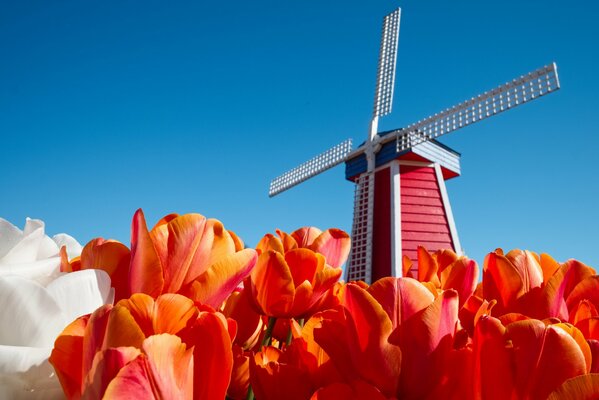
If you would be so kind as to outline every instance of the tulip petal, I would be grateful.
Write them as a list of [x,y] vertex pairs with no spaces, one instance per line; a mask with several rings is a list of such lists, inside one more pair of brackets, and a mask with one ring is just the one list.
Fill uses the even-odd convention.
[[199,316],[195,324],[190,330],[187,335],[183,335],[188,347],[194,346],[194,399],[224,399],[230,381],[233,362],[232,344],[226,323],[222,314],[203,312]]
[[515,372],[515,382],[521,397],[540,398],[545,398],[555,389],[568,379],[586,372],[586,363],[583,353],[574,339],[561,328],[553,326],[546,326],[543,322],[536,320],[527,320],[513,323],[507,327],[506,337],[512,341],[514,350]]
[[120,370],[130,362],[136,359],[141,353],[139,349],[132,347],[120,347],[118,348],[109,348],[99,352],[95,355],[90,372],[86,379],[86,386],[83,393],[83,398],[90,399],[102,399],[107,388],[111,381],[116,377]]
[[540,264],[531,252],[524,250],[514,249],[507,253],[505,256],[517,270],[522,279],[524,292],[527,292],[542,285],[543,281],[543,271]]
[[560,267],[559,263],[549,255],[545,253],[542,253],[539,258],[539,262],[543,272],[543,282],[547,282]]
[[198,311],[191,299],[177,294],[166,294],[159,296],[155,301],[152,297],[139,293],[133,295],[128,299],[120,301],[117,305],[124,307],[128,310],[145,337],[163,333],[176,334],[185,328],[190,321],[194,321],[198,314]]
[[[474,364],[473,368],[474,372],[473,380],[474,386],[474,398],[479,399],[500,400],[512,398],[515,391],[512,374],[512,361],[510,357],[504,336],[505,332],[505,328],[497,318],[490,317],[489,315],[483,315],[478,320],[476,324],[473,340]],[[489,368],[490,364],[494,367]]]
[[90,316],[84,316],[74,321],[66,327],[56,340],[49,361],[53,365],[57,375],[65,394],[69,398],[75,398],[81,396],[83,379],[83,346],[85,330]]
[[245,288],[241,291],[232,293],[227,300],[224,307],[223,312],[226,317],[234,319],[238,324],[238,331],[235,339],[235,343],[245,349],[250,349],[255,345],[262,330],[263,324],[261,316],[253,308],[249,300],[249,289]]
[[441,271],[440,278],[440,284],[442,289],[453,289],[457,291],[459,295],[459,307],[461,308],[468,298],[473,294],[478,282],[479,270],[478,266],[476,262],[465,257],[461,257]]
[[324,255],[327,264],[339,268],[344,264],[348,257],[351,245],[351,239],[347,233],[339,229],[327,229],[314,240],[310,247],[314,251],[323,255]]
[[133,218],[131,234],[131,261],[129,275],[129,283],[130,293],[146,293],[155,298],[162,293],[164,285],[163,266],[147,228],[143,212],[140,208],[136,212]]
[[230,230],[228,230],[229,236],[230,234],[232,241],[233,239],[234,247],[235,251],[237,252],[242,250],[245,249],[245,245],[242,239],[238,237],[236,233]]
[[0,240],[0,264],[7,253],[22,239],[23,233],[20,229],[8,221],[0,217],[0,236],[3,240]]
[[95,238],[85,245],[81,254],[81,269],[98,269],[106,271],[110,276],[114,288],[115,288],[116,301],[129,296],[129,285],[128,281],[131,252],[125,245],[117,241],[111,240],[105,240],[101,238]]
[[350,346],[355,347],[350,350],[354,366],[364,380],[374,385],[387,395],[391,395],[397,391],[399,374],[401,369],[402,352],[398,346],[389,343],[388,339],[393,329],[391,320],[381,305],[365,290],[355,285],[348,285],[345,291],[343,302],[348,311],[349,326],[348,333],[350,340]]
[[484,262],[483,273],[483,292],[485,300],[497,300],[496,312],[500,315],[508,311],[514,304],[516,300],[524,294],[524,287],[521,276],[515,266],[503,255],[496,251],[487,255]]
[[47,399],[53,395],[57,398],[59,398],[61,391],[60,385],[54,374],[54,370],[48,361],[48,357],[50,352],[50,348],[42,348],[15,346],[8,346],[0,345],[0,398],[9,399],[28,399],[38,393],[37,399],[45,395]]
[[417,252],[418,256],[418,280],[421,282],[430,282],[436,287],[440,287],[440,283],[439,279],[437,275],[438,267],[436,259],[422,246],[418,246]]
[[145,336],[139,326],[136,322],[128,308],[117,304],[110,312],[107,325],[104,339],[102,349],[113,347],[132,347],[141,348]]
[[21,236],[14,237],[15,230],[9,230],[9,242],[11,236],[14,241],[9,249],[0,260],[0,264],[9,264],[30,263],[42,259],[58,255],[59,248],[51,239],[45,236],[44,231],[45,225],[43,221],[34,219],[27,218],[25,227]]
[[432,304],[406,321],[399,329],[399,342],[401,347],[402,357],[401,393],[411,398],[421,398],[434,389],[440,384],[444,366],[452,349],[453,340],[458,320],[458,293],[453,290],[446,290],[439,295]]
[[286,252],[293,249],[298,248],[298,245],[295,239],[289,234],[278,229],[276,229],[276,233],[279,237],[281,240],[283,247],[283,251]]
[[[204,236],[204,229],[206,225],[206,218],[198,214],[186,214],[173,219],[166,224],[152,230],[150,234],[155,245],[163,266],[165,287],[163,292],[175,293],[181,288],[188,274],[195,275],[200,271],[190,271],[192,262],[196,255],[196,253],[200,253],[206,259],[204,252],[205,247],[200,247],[201,242],[211,245]],[[206,230],[210,233],[214,232]]]
[[293,237],[300,248],[308,248],[322,232],[321,230],[315,227],[303,227],[298,229],[291,233],[292,238]]
[[549,395],[548,400],[593,400],[597,399],[597,393],[599,393],[599,374],[593,373],[595,374],[587,374],[568,379],[558,388]]
[[582,300],[587,300],[596,307],[599,307],[599,275],[593,275],[586,276],[581,276],[576,285],[566,297],[566,304],[569,310],[573,310]]
[[64,314],[67,321],[71,321],[79,317],[90,313],[104,304],[112,303],[114,294],[111,288],[111,281],[107,273],[101,270],[85,270],[64,274],[50,283],[46,288],[48,292],[54,299]]
[[255,250],[251,249],[246,249],[229,255],[224,255],[193,282],[189,291],[189,296],[198,302],[218,308],[232,291],[249,275],[257,260],[257,255]]
[[233,366],[232,370],[231,381],[227,390],[227,397],[233,399],[245,399],[249,385],[249,358],[251,353],[244,353],[240,346],[233,345]]
[[190,399],[193,395],[193,376],[194,368],[193,349],[187,349],[185,344],[181,342],[180,338],[174,335],[165,334],[151,336],[144,340],[142,348],[147,357],[149,366],[157,388],[161,398],[170,399]]
[[592,355],[590,347],[585,338],[582,332],[577,328],[569,324],[563,323],[558,323],[553,326],[560,328],[566,332],[575,340],[584,356],[585,361],[587,366],[586,373],[590,372],[592,364]]
[[399,278],[385,277],[372,284],[367,290],[381,305],[391,320],[393,328],[400,326],[406,320],[416,313],[427,307],[434,301],[434,297],[427,288],[414,279],[408,278]]
[[277,316],[284,315],[289,312],[292,306],[295,293],[292,275],[286,262],[282,254],[270,250],[261,254],[258,258],[255,268],[251,271],[250,278],[252,290],[252,295],[260,306],[265,314],[271,316]]
[[55,339],[68,322],[59,305],[52,295],[42,286],[36,283],[18,276],[8,276],[0,278],[0,327],[10,327],[10,329],[0,329],[0,344],[12,346],[41,347],[51,348]]
[[[569,320],[569,310],[581,300],[587,298],[588,290],[594,288],[592,282],[594,271],[585,265],[574,260],[570,260],[561,266],[548,281],[543,289],[543,300],[539,307],[545,306],[547,309],[543,316],[556,317],[563,321]],[[575,292],[573,291],[581,284],[579,290]],[[589,282],[586,278],[590,278]]]
[[181,399],[190,399],[193,395],[193,365],[192,350],[187,348],[176,335],[162,334],[147,338],[143,344],[143,349],[146,356],[140,356],[127,364],[122,368],[108,386],[105,393],[105,398]]
[[580,301],[574,308],[570,313],[570,322],[575,325],[580,321],[594,317],[598,317],[599,314],[595,306],[589,301],[585,299]]
[[285,250],[282,242],[280,238],[269,233],[262,237],[262,238],[256,246],[256,251],[260,254],[269,250],[275,251],[284,254]]

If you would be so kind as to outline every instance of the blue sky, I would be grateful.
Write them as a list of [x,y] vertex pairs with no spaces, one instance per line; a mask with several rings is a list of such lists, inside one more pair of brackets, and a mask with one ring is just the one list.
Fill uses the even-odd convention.
[[599,110],[597,70],[598,4],[587,1],[457,1],[263,1],[196,2],[70,1],[0,2],[0,215],[21,227],[26,216],[45,219],[48,233],[68,232],[83,243],[94,237],[116,238],[128,244],[131,218],[136,208],[143,208],[150,225],[169,212],[196,212],[219,219],[251,245],[276,228],[290,231],[303,225],[351,229],[353,185],[345,180],[340,166],[270,200],[267,194],[270,179],[351,136],[358,143],[365,138],[371,113],[382,16],[399,6],[403,7],[393,113],[379,122],[381,131],[401,127],[556,60],[563,88],[557,93],[446,136],[442,141],[462,154],[462,176],[446,182],[462,245],[469,256],[482,263],[485,254],[497,248],[523,248],[548,253],[561,261],[574,257],[599,269],[599,192],[597,158],[599,139],[595,121]]

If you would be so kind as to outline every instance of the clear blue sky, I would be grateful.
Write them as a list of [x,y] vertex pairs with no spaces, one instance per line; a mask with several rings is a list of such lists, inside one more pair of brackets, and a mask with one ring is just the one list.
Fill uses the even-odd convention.
[[555,60],[559,67],[562,89],[555,94],[451,134],[441,141],[462,153],[462,176],[446,182],[461,241],[466,253],[481,263],[486,253],[497,248],[524,248],[551,254],[559,260],[577,258],[599,269],[599,191],[597,157],[599,104],[597,3],[589,1],[379,1],[315,0],[199,2],[125,1],[1,1],[0,7],[0,216],[22,226],[26,216],[45,219],[48,233],[68,232],[84,243],[94,237],[116,238],[128,244],[131,215],[142,206],[151,225],[167,212],[198,212],[221,220],[251,245],[276,227],[289,231],[304,225],[351,229],[353,185],[345,180],[341,166],[270,200],[266,194],[270,179],[351,136],[358,143],[365,138],[372,106],[382,16],[401,5],[402,13],[394,112],[380,122],[383,130],[401,127]]

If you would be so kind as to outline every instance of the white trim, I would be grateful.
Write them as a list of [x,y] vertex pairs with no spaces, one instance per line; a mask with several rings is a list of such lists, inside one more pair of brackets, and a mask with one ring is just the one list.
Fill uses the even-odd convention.
[[390,220],[391,224],[391,269],[390,271],[393,277],[403,277],[402,258],[401,210],[400,164],[397,160],[393,160],[390,164],[390,187],[391,205],[390,210],[391,216]]
[[443,177],[441,168],[439,164],[434,164],[434,167],[443,203],[449,227],[450,232],[455,249],[455,252],[459,255],[463,255],[463,253],[458,236],[456,227],[447,192]]

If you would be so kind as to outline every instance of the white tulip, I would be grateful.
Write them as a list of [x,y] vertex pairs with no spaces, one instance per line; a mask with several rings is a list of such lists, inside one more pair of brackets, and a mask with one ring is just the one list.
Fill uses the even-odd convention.
[[50,239],[44,232],[44,222],[28,218],[23,231],[0,217],[0,399],[62,398],[63,394],[53,369],[48,360],[56,338],[69,323],[80,316],[90,313],[102,305],[113,302],[114,293],[108,274],[101,270],[87,270],[68,273],[60,273],[60,247],[66,245],[69,258],[77,256],[81,253],[81,245],[69,235],[62,234]]

